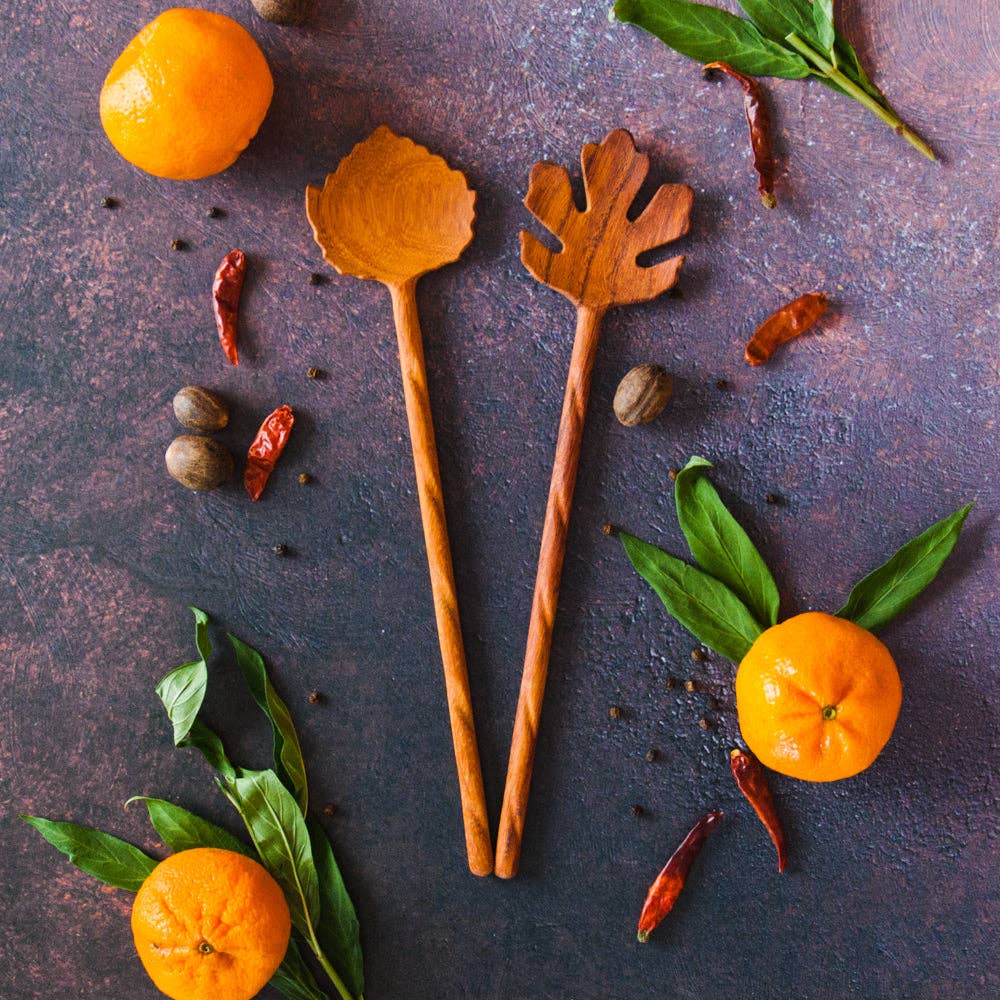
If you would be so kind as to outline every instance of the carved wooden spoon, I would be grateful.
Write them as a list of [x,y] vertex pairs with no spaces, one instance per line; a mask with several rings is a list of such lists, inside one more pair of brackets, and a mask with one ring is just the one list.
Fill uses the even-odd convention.
[[405,399],[441,651],[460,790],[469,866],[473,873],[486,876],[492,872],[493,854],[461,630],[415,293],[417,280],[425,273],[457,260],[472,238],[475,197],[464,176],[424,148],[382,126],[356,147],[326,179],[323,188],[306,187],[306,211],[325,260],[341,273],[382,282],[390,291],[397,334]]
[[635,222],[626,215],[648,172],[648,157],[637,152],[630,134],[622,129],[611,132],[602,143],[583,146],[581,159],[586,198],[585,211],[576,209],[566,169],[549,162],[534,164],[524,205],[559,239],[563,249],[553,252],[529,233],[521,231],[521,261],[536,279],[566,296],[577,308],[576,334],[560,423],[537,572],[523,672],[498,837],[495,873],[507,879],[517,873],[539,721],[547,673],[569,518],[600,324],[608,307],[647,301],[672,287],[684,259],[680,255],[650,267],[637,266],[637,255],[679,238],[688,231],[693,192],[687,185],[661,185]]

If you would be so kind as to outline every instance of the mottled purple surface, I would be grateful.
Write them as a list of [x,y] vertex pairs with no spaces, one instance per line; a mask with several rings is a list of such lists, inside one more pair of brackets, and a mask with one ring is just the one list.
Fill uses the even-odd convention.
[[[776,81],[771,88],[782,162],[776,212],[757,206],[737,92],[632,28],[607,23],[607,2],[321,0],[311,27],[287,30],[261,23],[246,2],[218,2],[258,36],[276,74],[275,104],[258,138],[229,172],[185,185],[144,176],[116,156],[98,126],[97,92],[115,55],[160,3],[14,0],[0,12],[2,123],[0,127],[0,664],[3,668],[0,997],[133,999],[155,996],[131,948],[127,894],[101,889],[15,819],[22,810],[97,825],[156,850],[141,809],[121,810],[128,795],[155,793],[231,822],[201,760],[174,749],[152,686],[192,652],[190,602],[264,650],[301,729],[316,802],[338,806],[328,825],[361,915],[370,999],[983,998],[997,995],[997,500],[998,18],[992,0],[843,0],[840,17],[879,83],[943,157],[930,165],[858,107],[815,84]],[[303,192],[381,121],[427,144],[465,172],[479,193],[478,236],[461,262],[423,281],[420,301],[489,803],[497,821],[546,488],[573,324],[571,309],[519,266],[516,231],[530,221],[520,202],[533,161],[576,162],[580,145],[624,125],[653,157],[656,180],[685,180],[697,191],[680,298],[607,317],[580,472],[521,876],[510,884],[466,874],[448,729],[387,295],[376,285],[336,277],[314,288],[307,274],[323,269],[303,212]],[[598,529],[611,518],[681,553],[666,472],[695,452],[716,462],[715,480],[776,570],[787,612],[838,607],[853,581],[917,531],[972,497],[978,504],[939,582],[883,634],[902,670],[905,702],[893,741],[868,773],[835,786],[773,781],[791,840],[791,870],[778,878],[770,844],[729,778],[726,752],[737,734],[730,663],[691,663],[691,643]],[[169,399],[189,382],[220,390],[235,414],[222,439],[240,453],[265,413],[285,402],[299,413],[291,445],[262,502],[252,506],[236,482],[214,495],[189,494],[166,477],[161,454],[176,431]],[[728,812],[667,925],[642,947],[632,933],[645,888],[693,819],[709,806]],[[816,287],[834,297],[835,315],[760,370],[744,366],[741,345],[757,322],[788,297]],[[240,369],[228,367],[216,342],[207,293],[215,264],[235,245],[251,255]],[[242,761],[266,761],[266,733],[228,658],[214,665],[207,713]],[[609,405],[620,375],[647,360],[674,372],[676,396],[662,419],[641,430],[619,427]],[[666,677],[700,679],[704,692],[665,691]],[[304,378],[310,364],[330,371],[324,382]],[[295,557],[277,561],[274,543],[287,542]]]

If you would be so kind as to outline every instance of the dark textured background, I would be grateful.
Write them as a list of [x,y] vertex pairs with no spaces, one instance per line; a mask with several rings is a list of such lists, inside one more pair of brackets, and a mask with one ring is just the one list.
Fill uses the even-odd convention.
[[[570,998],[984,998],[997,995],[997,492],[996,488],[999,21],[992,0],[843,0],[839,16],[877,81],[943,157],[930,165],[863,110],[814,83],[770,85],[782,162],[778,211],[757,206],[737,88],[700,79],[696,66],[634,29],[606,21],[607,2],[322,1],[306,30],[265,25],[244,2],[217,2],[258,36],[277,78],[274,106],[258,137],[231,170],[200,183],[168,183],[139,173],[115,155],[98,126],[97,93],[115,55],[162,3],[14,0],[2,10],[0,297],[0,665],[3,669],[0,996],[152,998],[130,941],[127,894],[100,888],[15,820],[21,810],[97,825],[156,849],[140,808],[121,809],[133,793],[164,795],[219,819],[228,815],[200,758],[174,749],[152,686],[193,651],[189,602],[264,650],[301,729],[316,803],[337,803],[329,826],[361,916],[370,1000]],[[625,125],[652,156],[657,180],[686,180],[697,192],[680,298],[607,317],[586,433],[521,876],[510,884],[468,876],[388,299],[379,286],[336,277],[317,289],[306,278],[322,265],[303,214],[303,192],[381,121],[442,152],[480,192],[477,237],[462,261],[422,282],[420,300],[490,809],[497,819],[546,489],[574,319],[564,300],[533,282],[518,263],[516,230],[530,221],[520,203],[532,161],[576,162],[580,145]],[[609,518],[681,552],[666,473],[696,452],[716,461],[715,481],[774,567],[788,612],[838,607],[853,581],[924,526],[973,497],[979,504],[935,587],[884,633],[904,676],[904,705],[893,741],[868,773],[835,786],[773,780],[792,843],[791,871],[778,878],[770,844],[731,782],[725,756],[737,733],[728,662],[691,663],[692,638],[670,620],[599,526]],[[161,455],[176,430],[169,404],[175,390],[194,381],[224,392],[235,416],[223,439],[241,453],[264,414],[285,401],[300,414],[290,448],[262,502],[252,506],[236,482],[217,494],[191,495],[165,476]],[[645,888],[696,815],[714,805],[728,812],[668,924],[641,948],[633,929]],[[787,297],[819,287],[835,298],[835,315],[760,370],[741,361],[746,334]],[[228,367],[217,344],[207,294],[214,266],[233,245],[251,254],[240,369]],[[239,760],[263,764],[266,732],[226,657],[213,667],[208,710]],[[645,429],[621,429],[610,414],[613,389],[627,368],[657,360],[674,372],[677,395],[663,418]],[[699,679],[708,694],[664,690],[666,677]],[[307,365],[328,369],[327,381],[307,381]],[[282,562],[270,550],[280,540],[296,553]]]

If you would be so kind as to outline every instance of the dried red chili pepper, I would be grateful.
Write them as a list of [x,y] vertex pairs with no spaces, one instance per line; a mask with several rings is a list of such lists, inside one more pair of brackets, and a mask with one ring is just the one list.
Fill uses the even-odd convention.
[[261,496],[276,462],[286,445],[294,423],[294,414],[289,406],[281,406],[268,416],[262,424],[249,450],[244,476],[244,485],[251,499],[255,501]]
[[801,296],[772,314],[757,330],[745,347],[745,360],[752,366],[757,366],[768,360],[777,347],[807,331],[828,310],[829,300],[823,293],[811,292]]
[[238,329],[238,310],[246,267],[246,256],[242,250],[236,249],[226,255],[217,269],[212,287],[213,299],[213,310],[217,325],[219,340],[228,359],[233,365],[238,365],[237,341]]
[[739,749],[732,749],[730,756],[730,767],[738,787],[751,805],[773,841],[777,855],[779,873],[785,871],[787,856],[785,835],[761,764],[751,755]]
[[648,891],[638,924],[638,940],[645,943],[652,931],[672,909],[685,883],[691,865],[700,852],[709,833],[722,818],[723,812],[715,810],[707,813],[700,818],[673,854]]
[[750,138],[755,170],[758,176],[758,190],[763,206],[774,209],[777,203],[773,190],[774,182],[773,178],[774,166],[771,148],[771,129],[769,112],[764,99],[763,90],[757,80],[741,73],[725,62],[711,62],[702,67],[704,71],[718,70],[738,81],[743,89],[744,108],[750,132]]

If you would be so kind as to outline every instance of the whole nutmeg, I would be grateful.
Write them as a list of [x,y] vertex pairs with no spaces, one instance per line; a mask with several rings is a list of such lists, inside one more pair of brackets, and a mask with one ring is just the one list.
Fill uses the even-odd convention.
[[672,377],[661,366],[653,364],[642,364],[631,369],[622,379],[616,391],[613,402],[613,408],[619,422],[626,426],[635,426],[652,421],[661,413],[672,395]]
[[218,487],[232,476],[235,463],[230,452],[222,445],[213,439],[194,435],[181,435],[174,439],[166,451],[165,459],[168,473],[183,485],[192,490],[209,490]]
[[199,386],[189,386],[178,391],[173,400],[173,408],[176,419],[184,427],[201,432],[212,432],[220,430],[227,426],[229,418],[228,406],[222,398],[209,390]]
[[294,25],[301,24],[311,12],[314,4],[314,0],[251,0],[254,8],[261,17],[273,23],[288,25]]

